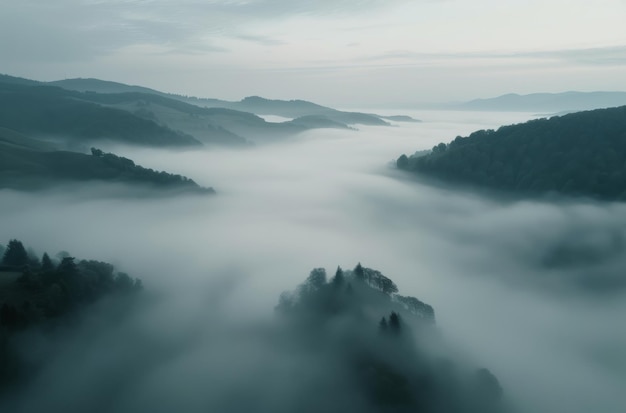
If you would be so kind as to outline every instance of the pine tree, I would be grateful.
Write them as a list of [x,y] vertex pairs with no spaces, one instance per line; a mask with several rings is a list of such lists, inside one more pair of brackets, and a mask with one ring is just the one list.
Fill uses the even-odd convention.
[[42,271],[50,271],[54,270],[54,266],[49,256],[45,251],[44,253],[41,262],[41,267]]
[[393,312],[392,312],[389,318],[389,326],[392,332],[399,333],[401,329],[400,318],[400,317],[395,311]]
[[385,332],[388,330],[388,324],[386,318],[383,316],[379,323],[379,330],[384,333]]
[[2,261],[4,265],[13,266],[20,266],[28,264],[28,255],[21,241],[12,238],[9,242],[3,257]]
[[333,286],[337,288],[341,287],[344,283],[345,279],[343,271],[339,265],[332,280],[332,282]]
[[355,268],[354,271],[356,279],[360,280],[361,281],[365,281],[365,272],[360,262],[359,262]]

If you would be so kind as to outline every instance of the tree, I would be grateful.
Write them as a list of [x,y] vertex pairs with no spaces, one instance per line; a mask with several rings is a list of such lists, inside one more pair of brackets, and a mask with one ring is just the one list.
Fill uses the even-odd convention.
[[354,271],[356,279],[361,281],[365,281],[365,273],[363,268],[360,262],[359,262],[355,268]]
[[115,284],[116,288],[118,291],[127,292],[133,290],[135,283],[131,277],[126,273],[122,272],[119,272],[115,278]]
[[61,262],[57,268],[57,271],[62,274],[67,275],[73,276],[78,274],[78,268],[75,262],[74,263],[75,258],[73,257],[64,257]]
[[400,318],[400,317],[395,311],[393,312],[392,312],[389,318],[389,324],[390,330],[396,333],[399,333],[401,329]]
[[337,288],[342,286],[344,284],[345,280],[344,274],[343,271],[339,265],[332,280],[332,282],[333,286]]
[[45,251],[44,253],[41,262],[41,267],[42,271],[50,271],[54,270],[54,266],[49,256]]
[[433,147],[432,149],[432,153],[436,154],[445,152],[447,148],[447,145],[444,143],[439,143],[439,144]]
[[92,156],[97,157],[102,157],[104,154],[102,150],[92,147],[91,150]]
[[404,306],[404,308],[413,314],[418,316],[430,322],[435,322],[435,316],[433,307],[427,304],[426,304],[414,297],[408,296],[395,295],[394,298],[396,300]]
[[398,288],[392,280],[388,278],[378,271],[368,268],[364,269],[364,278],[367,282],[369,286],[377,289],[388,295],[398,292]]
[[379,330],[384,333],[385,332],[388,330],[388,324],[386,318],[383,316],[379,323]]
[[400,169],[404,170],[408,169],[409,164],[409,160],[407,156],[404,154],[397,159],[396,164],[398,169]]
[[3,257],[3,264],[10,266],[20,266],[28,264],[28,255],[21,241],[15,239],[9,240],[9,242]]
[[326,284],[327,277],[325,268],[314,268],[310,273],[306,281],[306,285],[312,290],[316,290],[320,288]]

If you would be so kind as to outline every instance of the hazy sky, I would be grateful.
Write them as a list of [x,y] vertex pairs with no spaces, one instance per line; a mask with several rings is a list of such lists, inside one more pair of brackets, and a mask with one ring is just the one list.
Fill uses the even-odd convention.
[[626,0],[316,0],[0,0],[0,72],[41,80],[52,80],[76,77],[93,77],[144,85],[175,93],[233,99],[255,94],[273,98],[303,98],[327,104],[350,106],[471,99],[509,93],[556,92],[570,90],[626,90]]

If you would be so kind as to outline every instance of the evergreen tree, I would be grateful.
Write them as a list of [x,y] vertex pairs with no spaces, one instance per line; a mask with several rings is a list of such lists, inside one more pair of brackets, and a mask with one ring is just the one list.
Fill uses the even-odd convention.
[[339,288],[339,287],[344,286],[343,285],[345,281],[345,277],[343,271],[339,265],[332,280],[332,283],[334,287]]
[[390,330],[396,333],[399,333],[401,329],[400,318],[400,317],[395,311],[391,313],[389,320],[389,324]]
[[359,262],[355,268],[354,271],[356,279],[361,281],[365,281],[365,273],[363,268],[360,262]]
[[388,324],[386,318],[383,316],[379,323],[379,330],[382,332],[386,332],[388,329]]
[[409,161],[408,157],[404,154],[397,159],[396,164],[398,169],[406,170],[409,166]]
[[54,270],[54,266],[50,258],[46,252],[44,252],[41,262],[41,267],[42,271],[50,271]]
[[75,258],[73,257],[64,257],[61,262],[57,268],[58,272],[64,275],[71,275],[69,276],[77,275],[79,271],[77,266],[75,262],[74,263]]
[[28,255],[21,241],[12,238],[9,242],[3,257],[3,264],[11,266],[20,266],[28,264]]

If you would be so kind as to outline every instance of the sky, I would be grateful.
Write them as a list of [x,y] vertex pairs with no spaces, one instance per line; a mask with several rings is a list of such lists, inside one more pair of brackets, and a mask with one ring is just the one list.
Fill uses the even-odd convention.
[[516,93],[626,90],[626,31],[622,25],[626,15],[626,0],[316,0],[54,0],[0,0],[0,73],[45,81],[81,77],[92,77],[146,86],[169,92],[195,96],[236,100],[252,95],[283,99],[306,99],[329,105],[348,107],[381,106],[408,106],[428,102],[460,101]]

